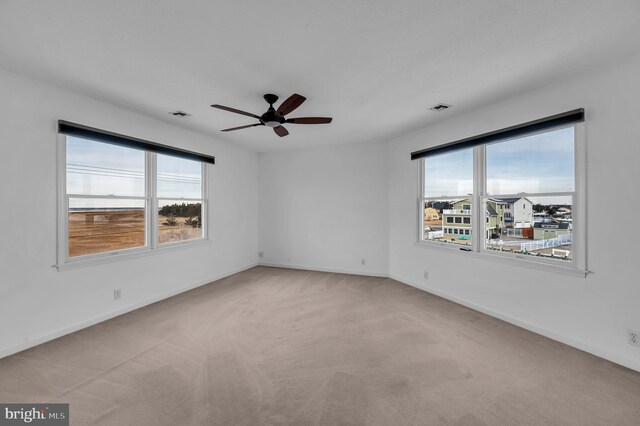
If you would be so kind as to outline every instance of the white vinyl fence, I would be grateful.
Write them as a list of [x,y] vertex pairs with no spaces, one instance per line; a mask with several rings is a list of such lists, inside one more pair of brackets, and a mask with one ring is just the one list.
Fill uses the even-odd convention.
[[541,249],[546,248],[555,247],[572,244],[572,234],[564,234],[552,239],[544,240],[540,240],[532,241],[524,243],[520,243],[520,250],[525,251],[532,251]]
[[431,240],[434,239],[439,238],[443,238],[444,234],[443,231],[430,231],[429,233],[428,231],[427,239]]
[[520,251],[533,251],[546,248],[549,248],[572,244],[572,234],[564,234],[552,239],[544,240],[536,240],[527,242],[515,241],[490,240],[488,244],[503,246],[515,249],[519,248]]

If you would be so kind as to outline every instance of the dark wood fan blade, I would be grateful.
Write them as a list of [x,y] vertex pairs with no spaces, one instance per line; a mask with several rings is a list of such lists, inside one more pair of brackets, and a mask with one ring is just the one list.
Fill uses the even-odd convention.
[[331,117],[301,117],[299,118],[291,118],[286,120],[286,123],[301,124],[324,124],[331,123],[332,119]]
[[233,131],[252,127],[264,125],[263,123],[258,123],[254,124],[242,126],[231,128],[220,130],[223,132]]
[[240,110],[233,108],[217,104],[215,104],[210,106],[216,108],[220,109],[239,114],[255,118],[260,119],[260,117],[254,114]]
[[285,128],[281,126],[276,126],[278,127],[273,128],[274,131],[278,136],[283,137],[288,135],[289,133],[286,128]]
[[293,111],[301,105],[306,99],[305,97],[298,94],[293,94],[282,103],[277,110],[277,113],[283,116]]

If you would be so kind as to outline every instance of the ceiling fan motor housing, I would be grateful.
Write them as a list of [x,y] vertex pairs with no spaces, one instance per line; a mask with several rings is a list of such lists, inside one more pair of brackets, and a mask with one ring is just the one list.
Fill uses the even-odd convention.
[[265,94],[264,97],[265,101],[270,104],[269,109],[260,117],[260,121],[265,125],[269,127],[277,127],[285,122],[285,118],[281,115],[277,113],[273,106],[274,103],[278,101],[278,96],[274,94]]
[[276,103],[279,98],[277,95],[273,94],[266,94],[263,96],[266,102],[272,106],[275,102]]

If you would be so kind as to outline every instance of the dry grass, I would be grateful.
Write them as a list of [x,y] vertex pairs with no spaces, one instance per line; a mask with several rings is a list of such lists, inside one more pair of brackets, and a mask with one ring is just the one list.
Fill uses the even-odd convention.
[[[113,210],[109,211],[69,212],[69,257],[142,247],[145,245],[145,218],[143,210]],[[178,218],[178,225],[174,226],[162,225],[166,218],[160,215],[159,220],[159,242],[163,243],[188,240],[202,237],[202,230],[185,224],[186,218]]]
[[172,226],[163,225],[163,223],[167,218],[163,216],[159,216],[159,242],[162,244],[170,242],[181,241],[202,238],[202,228],[195,228],[190,225],[185,224],[187,218],[176,218],[178,225]]

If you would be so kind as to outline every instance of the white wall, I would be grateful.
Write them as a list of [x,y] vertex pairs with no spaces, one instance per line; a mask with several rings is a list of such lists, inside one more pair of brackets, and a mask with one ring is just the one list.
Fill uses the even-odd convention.
[[[257,154],[191,132],[32,80],[0,70],[0,201],[0,357],[82,326],[167,296],[189,287],[205,283],[257,264],[257,185],[258,163]],[[58,118],[216,156],[216,166],[211,166],[209,175],[210,197],[209,212],[211,243],[108,264],[58,272],[53,266],[56,262],[56,147]],[[122,300],[113,301],[114,287],[122,288]]]
[[[636,263],[639,254],[636,222],[640,208],[638,189],[640,182],[640,54],[621,63],[597,69],[571,79],[441,123],[389,143],[390,179],[390,275],[399,280],[458,301],[625,365],[640,370],[640,348],[629,345],[626,340],[627,329],[640,330],[640,281]],[[409,154],[415,150],[456,140],[580,107],[586,108],[588,268],[592,273],[586,278],[577,278],[479,259],[462,253],[420,247],[415,244],[416,232],[417,162],[410,161]],[[429,280],[424,279],[424,270],[429,271]]]
[[[388,198],[387,149],[384,143],[370,144],[354,144],[267,153],[260,154],[260,183],[259,246],[264,256],[261,260],[262,264],[279,265],[291,267],[373,275],[386,275],[388,271]],[[361,259],[366,259],[366,265],[361,264]]]

